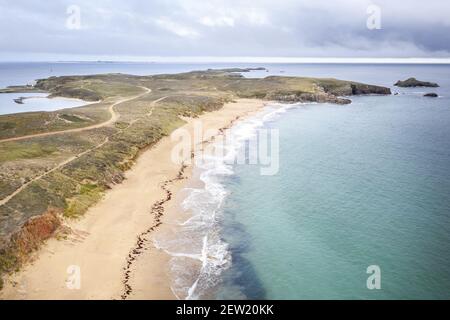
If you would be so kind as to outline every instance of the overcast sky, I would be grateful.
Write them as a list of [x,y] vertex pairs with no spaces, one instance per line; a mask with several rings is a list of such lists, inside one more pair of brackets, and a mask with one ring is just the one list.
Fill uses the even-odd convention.
[[[375,0],[252,0],[121,0],[63,0],[45,1],[23,0],[0,0],[0,60],[29,60],[138,59],[148,57],[210,56],[215,57],[393,57],[450,57],[450,0]],[[367,19],[373,26],[380,22],[381,29],[368,29]],[[380,8],[381,20],[377,20],[376,8]],[[80,13],[79,26],[77,16],[77,7]]]

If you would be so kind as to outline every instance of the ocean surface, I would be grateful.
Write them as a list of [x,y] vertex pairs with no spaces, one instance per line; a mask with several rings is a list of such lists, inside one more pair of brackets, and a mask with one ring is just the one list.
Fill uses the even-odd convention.
[[[450,83],[450,67],[446,66],[295,65],[281,67],[285,74],[338,77],[389,86],[396,95],[352,97],[352,105],[312,104],[272,105],[255,117],[238,123],[228,132],[233,138],[223,155],[207,158],[194,173],[205,186],[187,187],[181,205],[189,217],[180,224],[179,233],[167,241],[158,238],[158,244],[172,254],[171,269],[173,280],[172,289],[181,299],[450,299]],[[249,160],[259,146],[250,142],[257,140],[258,133],[276,130],[279,134],[279,171],[271,176],[261,175],[261,166],[231,162],[237,154]],[[411,76],[440,83],[440,88],[398,88],[391,86],[397,81]],[[372,273],[366,271],[374,266],[380,270],[379,289],[369,289],[367,282]],[[426,92],[437,92],[440,98],[423,98]]]
[[[192,184],[179,195],[187,219],[181,221],[177,236],[170,239],[158,239],[158,245],[172,254],[171,269],[172,289],[179,298],[270,299],[450,299],[450,66],[444,65],[255,64],[176,64],[100,63],[0,63],[0,87],[28,83],[36,79],[53,75],[86,74],[116,72],[146,75],[215,68],[264,66],[270,70],[250,72],[245,76],[288,75],[330,77],[388,86],[398,95],[354,97],[351,105],[316,104],[272,105],[254,117],[238,122],[227,133],[234,139],[225,148],[223,156],[209,156],[194,173],[195,178],[205,185]],[[248,160],[260,145],[254,143],[258,133],[271,131],[279,134],[279,171],[273,175],[261,175],[261,165],[233,164],[235,155]],[[440,83],[440,88],[396,88],[392,83],[413,76],[419,79]],[[379,266],[381,289],[368,290],[367,283],[369,266]],[[424,98],[423,93],[436,92],[440,98]]]
[[[414,92],[399,96],[354,98],[351,106],[317,105],[306,105],[288,110],[276,119],[265,122],[261,128],[274,128],[280,130],[280,172],[273,176],[261,176],[258,167],[242,165],[233,167],[233,174],[218,178],[228,193],[218,224],[222,227],[222,241],[229,244],[229,250],[232,260],[231,267],[222,274],[224,282],[217,291],[217,298],[303,299],[449,299],[450,292],[450,100],[445,97],[431,101]],[[367,290],[367,267],[372,265],[380,266],[381,274],[381,290]]]

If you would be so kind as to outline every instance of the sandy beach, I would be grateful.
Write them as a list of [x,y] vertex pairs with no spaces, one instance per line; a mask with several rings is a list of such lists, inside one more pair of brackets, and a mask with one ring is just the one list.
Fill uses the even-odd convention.
[[[173,219],[176,214],[174,196],[187,182],[192,170],[191,166],[183,167],[171,160],[171,153],[177,142],[168,137],[160,140],[155,146],[141,154],[133,168],[126,173],[126,179],[122,184],[114,186],[97,205],[89,209],[84,217],[76,221],[66,221],[68,234],[50,240],[32,257],[31,261],[19,272],[7,277],[4,288],[0,293],[0,298],[7,299],[175,299],[170,289],[167,268],[168,256],[163,252],[153,247],[150,237],[153,232],[164,232],[165,219]],[[203,130],[208,132],[204,139],[208,140],[237,119],[247,116],[259,110],[265,105],[264,101],[243,99],[226,105],[220,110],[204,114],[196,119],[188,119],[182,128],[193,134],[195,121],[202,120]],[[79,285],[72,285],[74,270],[80,277]],[[145,259],[140,258],[145,251]]]

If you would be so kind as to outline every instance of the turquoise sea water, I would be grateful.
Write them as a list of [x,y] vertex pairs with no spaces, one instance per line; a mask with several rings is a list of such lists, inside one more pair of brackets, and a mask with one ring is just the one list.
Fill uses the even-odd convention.
[[[382,96],[354,97],[351,105],[341,106],[325,104],[300,105],[263,124],[262,128],[278,129],[280,134],[280,172],[273,176],[261,176],[258,167],[246,165],[233,165],[234,174],[219,178],[228,193],[217,222],[221,227],[222,241],[228,243],[232,264],[222,275],[223,282],[216,289],[215,298],[312,299],[450,299],[450,106],[449,67],[404,67],[396,66],[391,72],[429,79],[439,82],[441,98],[429,99],[422,97],[423,92],[434,91],[429,89],[393,89],[400,95]],[[378,265],[381,270],[381,290],[368,290],[366,268],[371,265]],[[394,79],[403,77],[387,74],[384,84],[392,84]],[[376,82],[383,84],[383,74],[376,73]],[[366,81],[371,82],[369,73]]]
[[[422,98],[412,97],[399,104],[395,97],[384,98],[357,98],[351,106],[306,106],[293,110],[266,126],[280,129],[280,173],[272,177],[261,176],[258,169],[243,165],[235,167],[235,175],[225,180],[224,184],[230,193],[224,208],[223,237],[231,246],[234,266],[227,272],[228,284],[242,286],[238,291],[249,298],[299,299],[324,298],[448,298],[450,294],[449,246],[450,234],[450,180],[449,105],[427,103],[414,106],[413,101]],[[366,267],[376,264],[380,266],[382,273],[382,291],[370,291],[366,289]],[[235,297],[235,289],[224,293],[226,298]],[[403,108],[409,108],[406,115]]]
[[[449,66],[409,66],[366,65],[302,66],[282,66],[292,75],[330,76],[389,86],[396,95],[353,97],[351,105],[316,104],[272,105],[255,117],[236,123],[229,132],[235,139],[225,154],[209,158],[196,169],[196,175],[205,186],[187,189],[182,207],[192,215],[180,224],[179,232],[170,239],[158,239],[158,245],[173,255],[170,268],[173,280],[172,288],[179,298],[263,299],[450,299],[450,95]],[[257,147],[245,141],[254,141],[257,131],[279,130],[279,172],[272,176],[261,175],[260,166],[227,162],[235,153],[250,156]],[[411,76],[440,83],[440,88],[398,88],[391,86],[397,81]],[[377,266],[381,271],[381,289],[369,290],[367,284],[369,266]],[[437,92],[440,97],[435,99],[423,97],[426,92]]]

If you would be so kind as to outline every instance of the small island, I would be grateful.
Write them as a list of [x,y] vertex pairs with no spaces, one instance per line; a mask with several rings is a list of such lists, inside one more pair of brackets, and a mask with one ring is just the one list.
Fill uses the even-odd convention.
[[422,81],[415,79],[417,78],[411,77],[406,80],[402,81],[400,80],[395,83],[394,86],[403,87],[439,87],[439,85],[437,83]]

